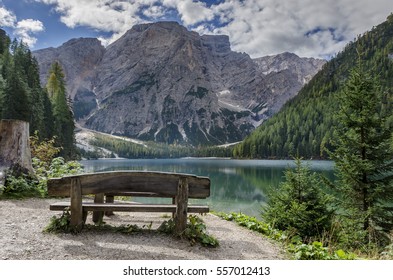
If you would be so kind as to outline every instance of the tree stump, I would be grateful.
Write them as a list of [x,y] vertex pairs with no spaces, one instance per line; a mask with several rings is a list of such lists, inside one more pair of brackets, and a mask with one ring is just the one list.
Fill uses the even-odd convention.
[[21,170],[25,173],[33,172],[30,148],[29,143],[29,123],[24,121],[16,120],[0,120],[0,182],[5,174],[4,175],[5,170],[11,168],[16,167]]

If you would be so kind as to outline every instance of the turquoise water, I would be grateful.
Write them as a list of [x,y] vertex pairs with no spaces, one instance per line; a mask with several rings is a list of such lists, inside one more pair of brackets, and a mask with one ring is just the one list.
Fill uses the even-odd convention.
[[[188,159],[108,159],[81,161],[85,168],[85,172],[92,172],[122,170],[133,170],[158,171],[184,173],[195,174],[201,176],[208,176],[211,180],[211,196],[203,203],[209,205],[211,210],[230,212],[242,212],[249,215],[258,216],[262,205],[266,202],[266,192],[270,187],[278,185],[283,179],[284,171],[288,168],[294,168],[294,161],[278,160],[242,160],[220,159],[199,159],[192,158]],[[321,173],[329,178],[333,178],[333,163],[329,161],[304,161],[316,172]],[[146,202],[154,202],[150,199],[138,198],[138,200]]]

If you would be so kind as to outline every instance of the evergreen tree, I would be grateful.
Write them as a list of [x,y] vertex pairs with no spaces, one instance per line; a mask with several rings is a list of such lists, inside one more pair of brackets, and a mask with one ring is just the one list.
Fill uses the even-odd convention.
[[4,31],[0,29],[0,118],[10,118],[24,120],[30,122],[30,133],[32,136],[37,130],[40,140],[51,139],[54,134],[54,120],[52,110],[52,105],[45,90],[40,86],[39,69],[38,64],[28,47],[22,42],[18,42],[16,39],[11,42],[9,38]]
[[365,71],[359,58],[357,66],[352,70],[344,88],[339,97],[339,108],[335,130],[335,151],[331,153],[331,158],[335,161],[339,179],[339,192],[342,197],[342,207],[350,219],[357,222],[359,230],[363,230],[366,236],[365,243],[381,241],[381,233],[387,233],[393,229],[393,208],[391,204],[393,197],[393,151],[390,146],[391,128],[387,125],[384,117],[380,115],[383,97],[377,80]]
[[26,85],[20,77],[18,73],[14,67],[13,67],[9,73],[6,84],[4,92],[3,100],[2,117],[4,119],[10,119],[23,120],[29,122],[31,114],[30,107],[29,97]]
[[47,84],[47,90],[53,106],[54,126],[57,144],[62,147],[61,155],[69,159],[75,157],[75,148],[74,141],[75,143],[74,131],[75,127],[74,123],[73,114],[67,101],[64,74],[62,68],[58,62],[55,62],[51,67]]
[[309,167],[303,165],[300,159],[295,159],[296,169],[289,169],[285,171],[285,181],[281,183],[278,189],[274,189],[268,196],[268,201],[267,205],[263,210],[263,216],[264,220],[280,230],[295,230],[296,234],[300,235],[304,241],[309,241],[310,238],[321,237],[323,233],[330,230],[334,212],[329,205],[330,201],[330,197],[323,192],[323,183],[315,173],[311,173]]
[[40,133],[40,139],[52,139],[54,135],[55,131],[54,130],[54,119],[52,107],[52,104],[50,100],[47,92],[44,88],[42,93],[43,105],[43,128],[39,131]]
[[1,29],[0,30],[0,55],[4,54],[4,53],[8,52],[8,49],[10,44],[10,40],[5,31]]

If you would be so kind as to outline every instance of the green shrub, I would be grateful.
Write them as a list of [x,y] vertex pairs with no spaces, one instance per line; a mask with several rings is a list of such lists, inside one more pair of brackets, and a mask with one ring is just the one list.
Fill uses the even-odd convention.
[[30,144],[31,154],[32,158],[36,158],[40,160],[44,165],[49,166],[52,160],[61,150],[61,148],[55,146],[56,137],[53,137],[52,139],[44,141],[40,141],[39,137],[38,136],[38,132],[36,131],[33,136],[30,136]]
[[69,208],[66,208],[60,217],[53,216],[51,219],[49,224],[45,227],[43,231],[46,233],[71,233],[75,234],[79,231],[74,227],[70,225],[71,217],[71,216]]
[[305,244],[301,243],[293,244],[289,247],[289,251],[293,253],[295,259],[300,260],[352,260],[356,259],[356,255],[352,253],[347,253],[341,249],[336,251],[332,253],[329,252],[329,248],[323,246],[322,242],[315,241],[310,244]]
[[295,259],[300,260],[326,260],[331,259],[331,255],[329,253],[327,248],[323,246],[321,242],[314,241],[312,244],[303,244],[303,243],[291,246],[290,252],[291,250],[294,254]]
[[311,172],[307,166],[303,166],[300,159],[295,159],[296,167],[294,170],[288,169],[285,173],[285,181],[280,184],[279,188],[268,193],[268,199],[267,206],[264,207],[262,215],[265,221],[277,229],[294,231],[301,236],[304,241],[312,239],[316,237],[319,238],[327,231],[331,228],[334,211],[329,208],[331,197],[322,192],[323,184],[316,174]]
[[[187,238],[190,242],[191,246],[199,242],[202,246],[211,247],[218,247],[219,243],[217,239],[210,235],[206,233],[206,226],[201,218],[195,215],[189,215],[188,218],[189,221],[185,230],[181,236]],[[163,222],[158,229],[158,231],[169,234],[173,234],[175,227],[175,220],[171,219]]]
[[227,221],[233,221],[237,223],[237,224],[250,230],[258,232],[271,238],[275,240],[282,241],[286,242],[286,241],[291,239],[292,233],[282,231],[274,228],[270,225],[262,221],[258,220],[254,217],[251,217],[242,213],[232,213],[228,214],[224,213],[217,213],[215,214]]
[[37,158],[33,158],[33,168],[35,169],[36,175],[38,179],[38,187],[42,193],[46,196],[47,194],[47,183],[48,179],[60,177],[70,175],[74,175],[79,174],[83,172],[83,166],[76,161],[70,161],[66,162],[63,157],[57,157],[52,160],[49,166],[44,162]]
[[15,165],[5,171],[4,178],[4,184],[0,186],[0,197],[9,198],[39,197],[42,196],[42,192],[40,190],[37,186],[37,180],[34,176],[30,174],[26,174],[24,170],[21,170],[19,166]]

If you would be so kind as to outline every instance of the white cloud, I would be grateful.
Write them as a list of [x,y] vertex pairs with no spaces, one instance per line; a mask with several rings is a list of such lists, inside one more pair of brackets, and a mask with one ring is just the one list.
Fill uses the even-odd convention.
[[177,8],[182,20],[185,25],[192,25],[205,21],[209,21],[213,19],[214,18],[214,14],[212,10],[206,7],[206,4],[201,2],[195,2],[192,0],[181,0],[183,1],[178,1]]
[[211,8],[219,17],[221,22],[227,24],[221,27],[215,28],[212,33],[228,34],[232,44],[232,48],[238,51],[244,51],[255,57],[289,51],[294,52],[302,56],[326,57],[334,54],[341,50],[345,45],[357,35],[366,31],[385,20],[393,8],[393,1],[389,0],[326,0],[322,1],[306,0],[247,0],[243,1],[233,0],[228,0]]
[[44,26],[42,22],[38,20],[28,19],[24,20],[18,21],[15,27],[14,34],[25,43],[32,48],[38,40],[33,36],[31,35],[33,34],[44,31]]
[[14,27],[14,26],[16,22],[16,16],[10,11],[3,7],[0,7],[0,26],[5,27]]
[[162,6],[153,5],[153,6],[146,7],[146,8],[142,10],[143,15],[149,18],[158,19],[164,16],[166,12],[166,9]]
[[[70,28],[74,28],[78,26],[86,26],[100,31],[111,32],[114,34],[109,38],[100,38],[104,45],[106,45],[118,38],[134,25],[144,22],[140,17],[138,13],[142,7],[154,7],[155,0],[143,0],[139,1],[135,0],[123,0],[119,1],[115,0],[34,0],[36,1],[55,6],[53,10],[61,15],[60,19],[64,24]],[[153,17],[154,13],[158,16],[160,10],[152,8],[150,12]]]
[[227,0],[208,6],[200,0],[34,0],[44,3],[53,5],[55,11],[61,15],[61,21],[69,27],[86,26],[102,31],[113,32],[113,36],[109,38],[100,38],[108,43],[112,42],[123,34],[135,24],[143,23],[146,17],[154,21],[175,16],[186,26],[200,33],[221,34],[229,35],[233,50],[247,52],[253,57],[274,54],[286,51],[294,52],[301,56],[327,57],[333,55],[342,49],[347,42],[385,20],[393,8],[393,0],[326,0],[322,1],[308,0]]
[[13,12],[8,10],[4,7],[0,7],[0,27],[8,27],[12,29],[14,34],[17,38],[21,40],[30,47],[33,47],[37,40],[34,36],[34,34],[40,32],[44,30],[44,26],[42,22],[38,20],[26,19],[18,21],[17,18]]

